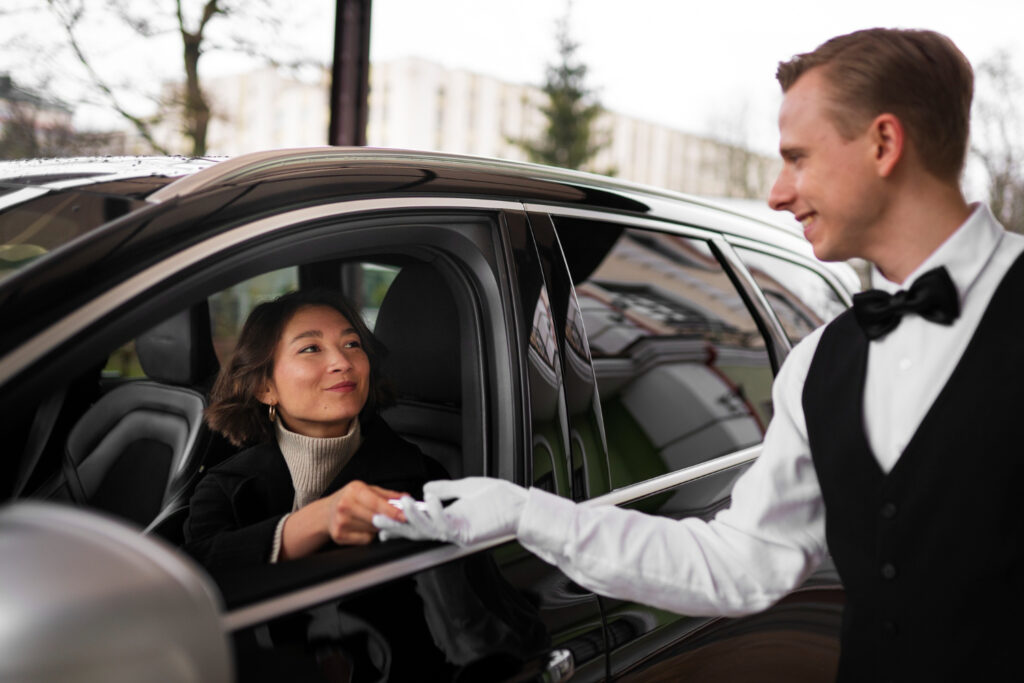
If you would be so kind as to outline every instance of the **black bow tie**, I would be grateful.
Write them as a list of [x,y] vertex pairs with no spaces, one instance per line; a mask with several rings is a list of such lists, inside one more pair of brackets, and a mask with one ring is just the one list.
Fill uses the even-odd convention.
[[853,307],[856,320],[870,341],[883,337],[896,327],[905,313],[913,312],[930,321],[949,326],[960,314],[959,299],[955,286],[945,268],[940,266],[921,275],[907,291],[901,290],[892,295],[880,290],[870,290],[854,295]]

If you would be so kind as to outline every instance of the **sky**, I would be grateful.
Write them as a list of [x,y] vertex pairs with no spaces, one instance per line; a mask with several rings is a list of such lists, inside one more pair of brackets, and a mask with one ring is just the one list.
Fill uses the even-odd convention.
[[[772,154],[777,146],[776,116],[781,97],[774,75],[778,62],[810,50],[834,35],[874,26],[929,28],[948,34],[975,65],[1006,49],[1019,73],[1024,75],[1024,0],[861,0],[839,3],[822,0],[630,0],[534,0],[372,0],[370,62],[416,57],[517,83],[542,84],[545,66],[556,59],[556,21],[568,12],[570,34],[579,44],[578,55],[589,68],[588,81],[605,108],[692,133],[710,135]],[[0,72],[9,71],[17,80],[31,83],[33,72],[49,69],[52,90],[71,94],[73,68],[64,69],[68,56],[57,50],[18,51],[19,44],[61,35],[41,12],[0,16]],[[140,49],[113,37],[110,27],[96,25],[88,36],[106,69],[158,83],[167,64],[176,64],[180,78],[180,44],[172,34],[162,49],[156,38]],[[266,0],[272,6],[286,6],[290,25],[278,35],[258,36],[261,45],[270,48],[292,41],[326,64],[331,56],[334,22],[334,0]],[[211,55],[204,57],[203,73],[213,76],[253,69],[252,59]],[[0,0],[0,11],[14,6],[43,6],[43,0]],[[165,3],[148,0],[122,0],[136,6],[166,10]],[[199,0],[186,0],[186,7],[199,6]],[[176,55],[162,63],[155,55]],[[83,0],[87,7],[105,0]]]
[[[952,2],[945,0],[860,0],[838,3],[825,0],[698,0],[575,0],[570,7],[570,32],[580,45],[578,53],[589,69],[589,80],[606,108],[690,132],[728,137],[744,127],[749,146],[768,152],[777,147],[776,116],[781,97],[774,75],[778,62],[814,48],[834,35],[876,26],[933,29],[949,35],[974,65],[1003,49],[1009,51],[1019,72],[1024,74],[1024,3],[1020,0],[980,0]],[[507,4],[489,0],[374,0],[371,27],[371,61],[415,56],[516,82],[540,84],[545,64],[555,59],[555,23],[566,12],[566,3],[559,0],[519,0]]]

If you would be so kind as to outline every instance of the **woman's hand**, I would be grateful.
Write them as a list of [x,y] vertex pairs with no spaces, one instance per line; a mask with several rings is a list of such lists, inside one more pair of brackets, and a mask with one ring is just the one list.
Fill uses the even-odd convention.
[[365,484],[360,481],[352,481],[331,495],[312,502],[288,516],[283,526],[279,560],[299,558],[313,553],[329,541],[342,545],[368,545],[378,532],[372,521],[373,515],[382,515],[401,522],[406,521],[403,512],[389,503],[389,499],[397,499],[407,494]]
[[327,508],[326,530],[330,539],[340,545],[365,545],[372,541],[378,531],[372,522],[374,514],[381,514],[398,521],[406,521],[403,512],[388,502],[392,499],[397,499],[405,494],[366,484],[360,481],[353,481],[343,487],[326,499],[328,503]]
[[[488,477],[470,477],[453,481],[443,480],[428,482],[424,487],[425,509],[418,508],[412,498],[402,498],[401,503],[407,513],[409,523],[403,524],[391,521],[395,517],[377,518],[374,524],[382,530],[382,540],[401,537],[416,540],[440,540],[468,546],[515,534],[528,494],[527,490],[510,482]],[[448,507],[443,507],[441,501],[458,499]]]

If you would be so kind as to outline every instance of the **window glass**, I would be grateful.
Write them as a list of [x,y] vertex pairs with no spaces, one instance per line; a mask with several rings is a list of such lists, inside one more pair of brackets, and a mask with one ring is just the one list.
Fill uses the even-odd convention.
[[123,197],[97,195],[74,192],[54,192],[18,203],[0,211],[0,280],[8,276],[37,259],[97,227],[126,213],[139,203]]
[[[253,308],[259,304],[298,288],[298,267],[290,267],[256,276],[214,294],[208,298],[214,349],[222,366],[233,351],[242,326]],[[103,370],[103,376],[110,378],[138,378],[145,377],[136,353],[134,339],[111,353]]]
[[575,219],[561,219],[556,222],[576,289],[596,373],[608,443],[612,485],[620,487],[698,463],[760,442],[771,415],[770,395],[772,372],[765,341],[749,310],[707,241]]
[[570,491],[569,478],[561,438],[561,410],[558,401],[559,378],[562,374],[550,303],[546,289],[541,289],[537,298],[529,341],[528,363],[531,394],[530,406],[533,431],[533,486],[549,492],[565,495]]
[[375,329],[376,320],[379,309],[384,297],[399,271],[397,267],[368,263],[360,264],[362,274],[361,283],[363,291],[354,299],[362,302],[361,312],[366,323],[371,330]]
[[839,296],[823,277],[810,269],[787,260],[746,248],[737,248],[737,252],[745,264],[778,318],[790,342],[795,345],[814,329],[826,323],[845,310],[846,306]]
[[102,371],[103,376],[109,378],[141,378],[145,376],[140,364],[133,339],[110,354]]
[[[223,366],[235,347],[239,333],[246,319],[255,306],[297,289],[299,282],[299,267],[289,267],[259,275],[223,290],[209,297],[209,306],[214,347],[219,361]],[[351,300],[361,303],[361,311],[366,322],[373,329],[381,302],[399,270],[395,267],[362,262],[358,267],[361,276],[355,286],[360,291],[347,293]],[[129,341],[110,355],[102,373],[109,378],[140,378],[145,376],[138,360],[133,341]]]
[[289,267],[262,274],[234,285],[209,297],[209,304],[213,342],[218,359],[222,366],[226,363],[234,349],[242,327],[251,311],[260,303],[274,299],[298,288],[298,267]]

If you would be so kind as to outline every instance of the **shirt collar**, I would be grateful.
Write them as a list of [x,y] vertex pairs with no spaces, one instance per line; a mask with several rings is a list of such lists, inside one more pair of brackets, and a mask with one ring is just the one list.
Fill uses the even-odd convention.
[[966,221],[912,272],[901,285],[885,278],[875,265],[871,266],[871,282],[873,287],[890,293],[909,288],[919,276],[935,268],[942,266],[946,267],[962,301],[996,249],[1005,231],[992,214],[988,206],[977,202]]

